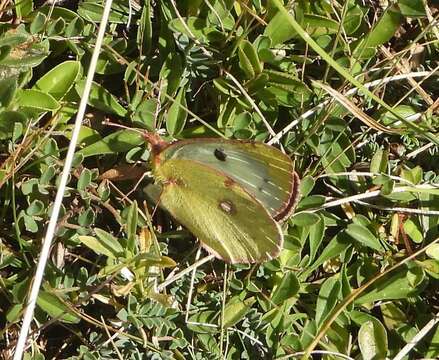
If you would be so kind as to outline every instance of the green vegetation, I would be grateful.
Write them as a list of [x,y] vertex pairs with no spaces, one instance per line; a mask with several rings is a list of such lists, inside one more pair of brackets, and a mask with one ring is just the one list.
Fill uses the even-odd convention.
[[[438,58],[439,35],[437,2],[424,0],[365,1],[361,0],[304,0],[285,2],[281,0],[131,0],[114,0],[65,198],[32,325],[26,359],[266,359],[313,358],[411,359],[439,357],[438,299],[439,259],[439,184]],[[21,326],[22,315],[58,184],[103,11],[103,1],[62,1],[57,5],[36,0],[0,1],[0,333],[1,357],[11,358]],[[161,133],[166,140],[211,137],[258,140],[281,148],[292,157],[301,180],[301,199],[293,215],[283,224],[285,246],[278,258],[260,265],[228,265],[207,255],[189,232],[149,201],[143,188],[151,181],[148,162],[150,152],[139,130]]]

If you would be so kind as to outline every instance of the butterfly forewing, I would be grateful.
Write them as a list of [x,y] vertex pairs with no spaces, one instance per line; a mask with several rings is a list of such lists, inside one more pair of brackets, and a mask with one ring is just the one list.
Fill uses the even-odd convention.
[[297,198],[297,188],[299,180],[293,168],[293,164],[290,158],[277,149],[262,143],[219,139],[197,139],[195,140],[179,141],[169,146],[160,154],[160,158],[165,161],[171,159],[187,159],[213,168],[229,177],[238,183],[261,203],[276,220],[281,220],[287,216],[293,208]]
[[230,177],[217,170],[196,161],[177,157],[162,162],[155,169],[156,178],[162,186],[162,192],[160,196],[160,204],[177,220],[191,231],[201,242],[206,249],[211,253],[227,262],[234,263],[253,263],[269,260],[277,256],[282,247],[283,237],[280,227],[260,201],[256,200],[248,191]]

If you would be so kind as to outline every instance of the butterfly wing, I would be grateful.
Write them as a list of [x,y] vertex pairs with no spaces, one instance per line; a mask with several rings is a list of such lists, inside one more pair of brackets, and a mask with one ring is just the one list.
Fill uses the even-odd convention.
[[233,179],[216,170],[197,162],[178,158],[162,162],[155,170],[155,178],[161,184],[160,205],[164,208],[178,221],[190,230],[200,241],[205,249],[219,258],[230,263],[249,263],[262,262],[276,257],[282,248],[283,240],[283,235],[279,226],[262,204],[258,201]]
[[261,143],[256,142],[220,139],[193,139],[175,142],[164,149],[158,156],[159,162],[171,159],[187,159],[211,167],[228,176],[238,183],[248,192],[261,202],[275,220],[281,221],[289,215],[297,202],[299,179],[295,172],[291,158],[274,147]]

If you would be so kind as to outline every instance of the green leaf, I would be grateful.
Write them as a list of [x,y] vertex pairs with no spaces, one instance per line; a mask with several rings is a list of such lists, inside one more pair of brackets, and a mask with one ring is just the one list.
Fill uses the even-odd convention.
[[375,54],[376,48],[390,40],[394,35],[403,21],[403,17],[396,6],[389,6],[373,28],[365,37],[354,50],[353,55],[358,58],[369,58]]
[[279,285],[275,289],[272,295],[271,301],[277,305],[281,305],[285,301],[295,296],[298,292],[300,288],[299,282],[297,278],[293,272],[289,271],[289,272],[285,273]]
[[107,154],[112,154],[129,151],[131,149],[145,142],[143,136],[139,133],[127,130],[121,130],[113,133],[100,140],[89,145],[83,149],[77,152],[85,157]]
[[31,13],[33,9],[33,0],[19,0],[21,1],[16,1],[15,4],[14,9],[17,15],[17,17],[22,18],[20,17],[25,17]]
[[276,83],[270,82],[268,87],[265,90],[269,95],[274,96],[279,103],[284,106],[289,107],[294,107],[305,102],[309,101],[312,93],[309,89],[303,82],[296,80],[290,80],[288,84],[280,83]]
[[[111,114],[117,115],[124,118],[127,114],[127,110],[122,106],[119,103],[115,97],[103,87],[99,84],[93,81],[89,97],[88,104],[106,113]],[[80,98],[84,92],[85,80],[80,80],[75,86],[77,93]]]
[[[82,124],[78,138],[78,145],[82,147],[91,145],[92,144],[97,142],[98,141],[102,140],[98,132],[95,130],[87,126],[83,125]],[[64,135],[67,139],[71,139],[73,129],[73,125],[67,125],[65,129],[64,130]]]
[[387,111],[381,112],[379,118],[379,122],[384,125],[394,128],[405,128],[406,126],[401,122],[400,118],[402,118],[409,122],[413,122],[419,119],[422,114],[416,110],[413,106],[405,105],[398,105],[393,108],[393,112]]
[[360,26],[364,15],[362,10],[361,9],[358,5],[356,5],[348,9],[343,20],[343,28],[347,35],[350,35],[354,33]]
[[296,32],[290,25],[286,17],[283,12],[277,12],[275,16],[269,22],[264,31],[264,35],[269,37],[271,40],[271,45],[274,46],[283,43],[288,40],[292,38],[296,33]]
[[103,255],[107,256],[111,258],[115,258],[123,253],[123,249],[118,240],[118,239],[101,229],[95,228],[94,230],[97,236],[98,237],[88,236],[78,236],[78,239],[86,246],[92,250],[99,255]]
[[320,217],[317,214],[309,212],[301,212],[297,214],[296,214],[290,219],[290,223],[291,225],[295,225],[301,227],[306,227],[311,226],[315,224],[320,221]]
[[[200,41],[204,43],[211,42],[220,42],[225,40],[224,34],[217,30],[213,27],[209,26],[206,20],[201,18],[193,17],[188,18],[174,19],[168,22],[168,26],[172,31],[177,32],[184,34],[190,38],[194,37]],[[184,21],[184,24],[181,22]]]
[[427,247],[426,254],[431,258],[435,260],[439,260],[439,244],[434,244]]
[[314,187],[315,183],[314,179],[310,176],[307,176],[302,179],[301,180],[299,188],[301,196],[304,197],[308,196]]
[[262,63],[260,61],[256,50],[250,42],[246,40],[241,40],[238,50],[239,64],[241,68],[247,76],[250,79],[261,73],[263,69]]
[[145,0],[140,19],[137,35],[137,42],[140,46],[141,52],[144,55],[148,55],[151,50],[152,44],[152,38],[153,34],[152,21],[151,0]]
[[1,65],[7,66],[16,69],[27,67],[34,67],[40,64],[49,54],[49,40],[37,41],[33,41],[32,36],[24,30],[24,26],[20,25],[17,29],[11,30],[3,34],[0,38],[0,48],[6,45],[10,45],[11,50],[6,58],[3,58],[0,62]]
[[13,99],[17,89],[17,83],[16,78],[8,78],[0,80],[0,108],[7,108]]
[[34,87],[34,89],[50,94],[54,98],[58,100],[62,98],[70,89],[73,85],[77,79],[81,72],[81,65],[79,61],[66,61],[53,68],[37,81]]
[[381,312],[383,316],[383,320],[386,327],[390,330],[396,329],[402,325],[403,323],[407,322],[407,316],[405,312],[401,308],[401,304],[397,302],[385,302],[380,305]]
[[324,218],[320,215],[319,214],[320,221],[314,224],[310,227],[309,238],[309,249],[310,247],[309,254],[309,263],[312,263],[317,253],[317,251],[320,246],[323,239],[324,234],[325,230],[325,223]]
[[94,222],[95,216],[92,209],[90,208],[82,212],[78,217],[78,223],[79,225],[84,227],[89,226]]
[[380,321],[375,320],[365,322],[360,328],[358,335],[358,339],[359,345],[363,359],[368,360],[382,359],[386,358],[388,347],[387,334],[386,330]]
[[22,215],[25,227],[26,230],[32,233],[34,233],[38,232],[38,225],[36,221],[35,221],[33,217],[25,214]]
[[[8,57],[12,49],[13,48],[9,45],[5,45],[0,47],[0,62],[4,59]],[[6,76],[3,77],[7,78]]]
[[223,322],[223,327],[228,328],[233,326],[243,319],[247,312],[251,309],[252,305],[256,302],[256,298],[252,297],[242,300],[239,296],[235,296],[228,301],[224,309]]
[[416,287],[418,286],[424,281],[425,277],[425,273],[422,267],[418,266],[413,266],[412,268],[411,266],[407,273],[407,279],[409,283],[412,287]]
[[50,316],[54,319],[58,319],[60,321],[71,324],[76,324],[80,322],[81,318],[77,315],[63,302],[55,295],[49,292],[43,290],[39,292],[37,300],[37,305]]
[[419,227],[419,225],[410,219],[407,219],[404,223],[404,224],[403,228],[406,233],[414,242],[418,244],[422,243],[422,242],[424,238],[421,230]]
[[42,31],[44,27],[47,20],[46,16],[43,13],[39,12],[38,12],[34,18],[30,25],[30,31],[32,34],[36,34],[41,31]]
[[79,36],[84,29],[84,22],[81,18],[77,17],[70,21],[66,27],[65,32],[64,30],[65,36],[70,37]]
[[370,165],[370,171],[374,173],[383,173],[387,174],[388,164],[388,160],[389,152],[386,150],[378,149],[373,156]]
[[335,306],[337,302],[340,293],[341,285],[340,281],[338,276],[334,276],[329,278],[321,285],[317,300],[316,308],[316,312],[315,319],[318,326],[320,326],[330,313]]
[[[99,23],[102,19],[103,12],[104,8],[101,4],[99,4],[92,2],[81,2],[78,9],[78,14],[85,19],[93,22],[94,23]],[[112,23],[122,24],[126,24],[128,19],[128,14],[116,10],[113,5],[112,12],[111,10],[109,17],[109,22]]]
[[60,18],[57,19],[57,20],[49,22],[49,26],[47,26],[47,35],[50,36],[59,36],[64,31],[66,24],[64,19]]
[[409,181],[414,184],[419,184],[422,180],[423,175],[423,171],[421,167],[417,166],[411,169],[402,169],[401,172],[401,177]]
[[402,269],[396,273],[388,275],[383,278],[378,280],[366,290],[366,292],[359,296],[355,301],[356,304],[363,304],[370,303],[381,300],[404,299],[415,295],[423,290],[424,283],[420,286],[416,287],[412,287],[407,277],[408,269]]
[[208,310],[210,311],[200,311],[193,315],[189,317],[188,327],[191,331],[204,334],[209,333],[215,333],[218,331],[217,324],[219,313],[218,311],[214,311]]
[[57,110],[60,106],[57,100],[50,95],[38,90],[28,89],[30,90],[19,90],[17,93],[17,105],[33,109],[41,110],[46,111],[53,111]]
[[375,250],[380,251],[384,251],[383,247],[376,236],[370,232],[368,228],[359,224],[349,224],[345,232],[354,239],[363,245]]
[[343,231],[342,231],[332,238],[316,261],[305,270],[301,277],[301,278],[305,278],[326,261],[334,257],[338,256],[349,247],[350,247],[352,242],[350,237]]
[[6,320],[10,323],[14,323],[20,320],[21,320],[23,309],[24,304],[13,304],[9,309],[6,314]]
[[78,180],[77,187],[77,188],[79,191],[83,191],[91,184],[92,178],[92,173],[89,169],[85,168],[84,168]]
[[26,210],[27,215],[32,216],[41,215],[43,212],[45,208],[45,206],[43,202],[39,200],[34,200],[29,206]]
[[187,108],[185,93],[186,92],[184,87],[181,87],[175,99],[170,107],[167,115],[166,126],[168,133],[173,136],[177,136],[184,128],[186,122],[187,114],[186,108]]
[[127,229],[128,245],[128,249],[132,252],[134,253],[136,242],[137,231],[138,217],[138,208],[137,203],[138,202],[134,201],[133,202],[129,208],[129,211],[127,217]]
[[132,119],[135,125],[141,127],[150,131],[153,131],[157,113],[159,106],[159,102],[155,99],[150,99],[141,102],[136,109],[133,115]]
[[425,17],[426,13],[423,1],[421,0],[398,0],[398,5],[401,12],[404,16],[411,17]]

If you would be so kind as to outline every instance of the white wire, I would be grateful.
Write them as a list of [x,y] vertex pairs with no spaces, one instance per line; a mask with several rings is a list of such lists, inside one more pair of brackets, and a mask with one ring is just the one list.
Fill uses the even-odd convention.
[[49,254],[51,245],[56,229],[59,214],[71,168],[76,146],[90,91],[105,32],[106,27],[111,8],[112,0],[106,0],[97,38],[95,48],[92,55],[85,85],[72,133],[71,139],[67,153],[61,178],[49,223],[42,247],[27,305],[23,318],[23,322],[15,350],[13,360],[21,360],[24,352],[28,333],[33,317],[35,306]]

